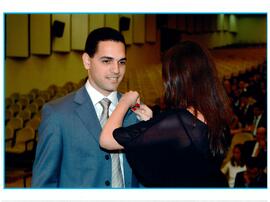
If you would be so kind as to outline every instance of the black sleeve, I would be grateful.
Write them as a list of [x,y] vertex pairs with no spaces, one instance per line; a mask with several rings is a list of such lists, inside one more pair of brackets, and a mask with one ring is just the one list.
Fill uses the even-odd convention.
[[[225,176],[220,177],[220,171],[215,168],[209,160],[205,158],[208,153],[208,144],[207,127],[198,121],[194,124],[192,116],[186,111],[163,112],[149,121],[142,122],[128,127],[122,127],[114,131],[114,137],[118,143],[124,146],[127,159],[136,177],[140,183],[147,187],[215,187],[220,186],[225,187],[223,181],[226,182]],[[189,136],[184,128],[191,132]],[[183,118],[180,122],[179,115]]]
[[148,121],[143,121],[128,127],[122,127],[114,130],[113,135],[117,142],[122,145],[126,149],[131,149],[137,147],[144,147],[156,145],[160,144],[164,145],[165,144],[169,146],[173,146],[177,148],[188,146],[190,142],[188,138],[185,134],[183,135],[184,131],[180,123],[178,118],[177,113],[169,111],[162,113]]
[[128,127],[121,127],[117,129],[114,130],[113,135],[116,141],[120,144],[125,147],[129,145],[136,139],[140,138],[141,135],[149,128],[151,128],[155,121],[152,119],[148,121],[142,121],[136,124],[132,125]]
[[[176,155],[183,154],[179,151],[184,147],[187,147],[191,144],[187,136],[184,134],[176,114],[172,114],[164,113],[166,114],[161,114],[154,118],[148,121],[144,121],[128,127],[123,127],[115,130],[113,134],[118,143],[124,146],[127,159],[132,169],[134,174],[140,183],[147,187],[172,186],[177,186],[171,183],[178,172],[177,166],[181,161],[176,160]],[[170,174],[168,178],[168,173],[175,173],[174,175]],[[177,172],[173,170],[172,169],[177,170]]]

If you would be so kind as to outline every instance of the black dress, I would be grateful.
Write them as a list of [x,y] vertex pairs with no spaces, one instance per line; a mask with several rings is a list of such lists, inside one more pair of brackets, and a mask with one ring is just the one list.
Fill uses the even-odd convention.
[[185,109],[176,109],[164,112],[153,118],[148,121],[144,121],[128,127],[124,127],[116,129],[113,134],[118,143],[124,146],[127,158],[134,173],[140,183],[147,187],[228,187],[226,177],[220,171],[219,166],[211,156],[209,149],[208,136],[208,126],[202,122]]

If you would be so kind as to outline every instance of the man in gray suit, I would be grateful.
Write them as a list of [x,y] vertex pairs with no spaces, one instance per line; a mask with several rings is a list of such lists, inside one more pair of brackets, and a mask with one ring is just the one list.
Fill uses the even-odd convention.
[[[55,187],[78,188],[107,188],[114,187],[112,184],[112,163],[111,156],[109,152],[100,148],[99,143],[99,137],[102,127],[99,120],[101,119],[103,107],[100,102],[103,98],[107,98],[111,101],[108,110],[109,115],[113,111],[121,96],[117,91],[118,86],[122,80],[125,73],[126,65],[126,46],[124,38],[118,31],[110,28],[100,28],[91,32],[87,39],[84,52],[82,56],[83,64],[88,73],[88,79],[85,85],[79,90],[64,97],[48,103],[43,107],[42,114],[42,121],[39,130],[39,135],[36,155],[33,168],[32,187]],[[123,187],[129,187],[136,186],[131,170],[123,153],[120,153],[120,163],[122,178],[124,181]],[[126,115],[123,125],[127,126],[138,122],[135,114],[129,111]]]

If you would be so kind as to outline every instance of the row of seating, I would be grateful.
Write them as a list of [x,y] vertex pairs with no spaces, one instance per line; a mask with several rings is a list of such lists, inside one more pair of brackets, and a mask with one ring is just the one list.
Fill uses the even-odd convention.
[[49,86],[47,90],[42,91],[37,89],[32,89],[28,94],[22,95],[18,93],[14,93],[10,96],[6,98],[5,109],[5,149],[6,153],[17,154],[22,154],[28,152],[34,151],[38,136],[38,127],[40,123],[41,119],[41,109],[44,104],[49,101],[65,95],[81,86],[84,81],[83,78],[78,84],[71,82],[67,82],[63,87],[59,87],[55,85]]
[[231,76],[231,75],[235,76],[241,72],[244,71],[249,70],[258,65],[263,63],[266,59],[266,49],[265,47],[257,48],[259,47],[254,48],[250,47],[251,48],[239,48],[217,49],[211,51],[211,52],[213,56],[216,63],[219,74],[222,77],[227,76]]

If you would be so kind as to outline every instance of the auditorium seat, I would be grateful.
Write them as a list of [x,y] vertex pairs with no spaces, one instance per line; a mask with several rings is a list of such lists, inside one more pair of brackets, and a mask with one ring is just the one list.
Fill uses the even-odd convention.
[[10,126],[6,126],[5,129],[5,141],[8,141],[14,138],[14,128]]
[[34,99],[38,98],[37,97],[36,93],[30,92],[27,94],[27,96],[29,99],[30,103],[32,103]]
[[60,95],[63,96],[67,94],[68,94],[68,90],[67,89],[62,87],[58,87],[57,90],[56,95],[55,93],[55,97],[59,97]]
[[13,145],[15,144],[16,138],[16,132],[19,130],[23,128],[23,122],[22,118],[18,117],[13,117],[15,118],[11,118],[8,122],[7,121],[6,128],[12,128],[13,130],[13,136],[11,141],[10,139],[10,144]]
[[15,103],[19,100],[20,94],[18,93],[14,93],[10,95],[11,100],[12,98],[13,103]]
[[13,113],[15,116],[22,110],[22,106],[21,103],[16,103],[12,104],[9,108],[10,109],[12,109]]
[[36,97],[35,98],[35,94],[30,92],[31,93],[26,94],[26,96],[27,96],[29,100],[29,104],[33,102],[33,101]]
[[9,109],[5,109],[5,124],[12,118],[14,117],[14,113],[12,109],[10,107]]
[[31,111],[29,109],[25,109],[21,111],[20,111],[17,116],[18,117],[22,118],[22,119],[25,125],[26,121],[27,121],[31,119]]
[[6,144],[6,146],[5,151],[8,153],[17,154],[21,154],[25,152],[31,151],[34,149],[35,143],[35,134],[34,130],[30,127],[26,127],[21,129],[16,133],[16,139],[15,144],[13,147],[12,144]]
[[74,83],[70,81],[68,82],[66,82],[62,88],[66,89],[68,93],[73,91],[75,88],[74,87]]
[[50,96],[52,99],[55,95],[57,91],[57,86],[53,84],[49,86],[47,90],[50,94]]
[[44,91],[40,91],[39,96],[43,98],[45,101],[46,102],[47,102],[51,99],[51,95],[49,91],[45,90]]
[[39,95],[40,90],[36,88],[33,88],[29,93],[29,94],[33,94],[34,98],[37,98]]
[[32,103],[28,105],[26,109],[29,109],[31,113],[31,117],[33,117],[39,110],[38,104],[34,102],[32,102]]
[[23,128],[23,119],[19,117],[14,117],[12,118],[8,121],[6,126],[8,127],[9,126],[13,128],[15,130],[17,130]]
[[30,101],[28,96],[26,95],[21,95],[18,101],[17,102],[21,104],[22,108],[23,109],[27,107],[29,105]]
[[34,104],[35,103],[38,105],[39,111],[45,103],[45,101],[43,97],[40,96],[34,100]]
[[26,123],[26,127],[31,127],[35,132],[35,139],[37,137],[37,133],[39,125],[41,120],[40,117],[37,116],[33,118]]
[[7,97],[6,99],[5,97],[5,108],[7,109],[8,108],[13,104],[14,104],[13,100],[11,98]]
[[33,118],[36,118],[41,119],[41,111],[39,111],[36,113],[35,114]]

